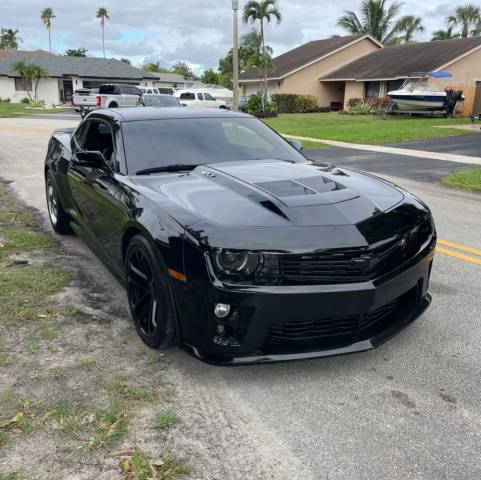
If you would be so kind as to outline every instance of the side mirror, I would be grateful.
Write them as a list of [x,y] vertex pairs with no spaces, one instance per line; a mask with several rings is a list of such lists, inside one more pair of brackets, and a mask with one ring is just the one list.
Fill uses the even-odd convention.
[[110,167],[108,166],[107,162],[101,152],[97,151],[80,151],[75,154],[74,158],[75,164],[81,167],[102,169],[110,171]]
[[290,139],[292,140],[288,140],[288,141],[296,150],[301,151],[303,149],[301,141],[300,141],[296,139]]

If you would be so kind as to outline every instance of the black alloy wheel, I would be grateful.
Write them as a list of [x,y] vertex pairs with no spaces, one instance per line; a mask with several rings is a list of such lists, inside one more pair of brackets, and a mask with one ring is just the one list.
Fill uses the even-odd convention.
[[53,228],[56,233],[63,235],[71,233],[70,223],[70,219],[64,210],[60,202],[53,176],[50,170],[48,170],[45,177],[46,191],[46,197],[49,216],[50,221]]
[[165,266],[160,256],[145,237],[137,234],[130,242],[127,251],[125,261],[125,273],[129,306],[139,335],[148,346],[154,348],[166,348],[172,345],[176,333],[175,309],[172,295],[170,290]]

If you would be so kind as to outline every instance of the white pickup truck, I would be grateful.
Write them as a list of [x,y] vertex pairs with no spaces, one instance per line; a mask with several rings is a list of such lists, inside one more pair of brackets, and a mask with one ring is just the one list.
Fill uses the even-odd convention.
[[80,111],[82,117],[90,111],[95,109],[104,108],[136,107],[143,92],[136,85],[120,84],[106,84],[100,86],[97,94],[88,92],[83,89],[77,90],[73,96],[72,101],[74,108]]
[[187,90],[179,90],[174,93],[174,96],[178,98],[182,105],[182,106],[193,107],[228,109],[225,101],[219,100],[209,93],[203,90],[197,89],[192,88]]

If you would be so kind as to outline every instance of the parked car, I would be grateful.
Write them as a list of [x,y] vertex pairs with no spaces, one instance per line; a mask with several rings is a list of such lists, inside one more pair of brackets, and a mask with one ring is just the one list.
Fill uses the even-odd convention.
[[154,87],[149,87],[139,86],[138,88],[145,94],[160,94],[159,89]]
[[183,106],[192,107],[213,108],[228,109],[226,102],[222,100],[218,100],[214,97],[208,92],[199,91],[191,89],[192,90],[179,90],[174,93],[174,96],[178,98]]
[[[238,105],[239,111],[243,112],[247,112],[247,106],[248,96],[239,96],[238,101]],[[229,110],[232,110],[233,106],[233,101],[229,101],[231,102],[227,102],[226,105]]]
[[300,153],[300,141],[287,141],[256,118],[246,114],[183,108],[135,108],[94,111],[76,128],[57,129],[50,140],[45,163],[46,196],[50,221],[55,231],[63,235],[72,229],[82,236],[126,286],[130,310],[140,337],[149,347],[166,347],[176,342],[196,356],[211,363],[232,364],[300,359],[362,351],[377,347],[421,315],[431,302],[428,288],[437,237],[431,213],[423,202],[391,182],[352,170],[309,160]]
[[98,95],[97,96],[97,106],[100,108],[108,108],[131,107],[136,106],[143,92],[136,85],[120,84],[106,84],[100,86]]
[[163,94],[148,94],[144,93],[140,98],[139,103],[140,106],[150,107],[181,107],[181,103],[180,103],[179,99],[171,95]]
[[97,101],[97,96],[100,89],[91,89],[83,88],[75,90],[75,91],[72,97],[72,104],[75,110],[79,112],[83,118],[86,114],[90,111],[98,108]]

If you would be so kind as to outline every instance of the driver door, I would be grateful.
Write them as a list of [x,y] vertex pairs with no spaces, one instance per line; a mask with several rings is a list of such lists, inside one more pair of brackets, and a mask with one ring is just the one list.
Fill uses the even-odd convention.
[[[73,145],[72,159],[68,174],[68,180],[76,208],[76,220],[90,240],[100,249],[117,268],[122,268],[121,247],[121,237],[124,226],[128,219],[130,196],[123,183],[117,180],[123,177],[117,174],[116,150],[112,125],[105,121],[97,119],[87,120],[86,131],[79,145]],[[91,151],[100,152],[106,161],[102,164],[87,166],[79,161],[75,153],[80,151]]]

